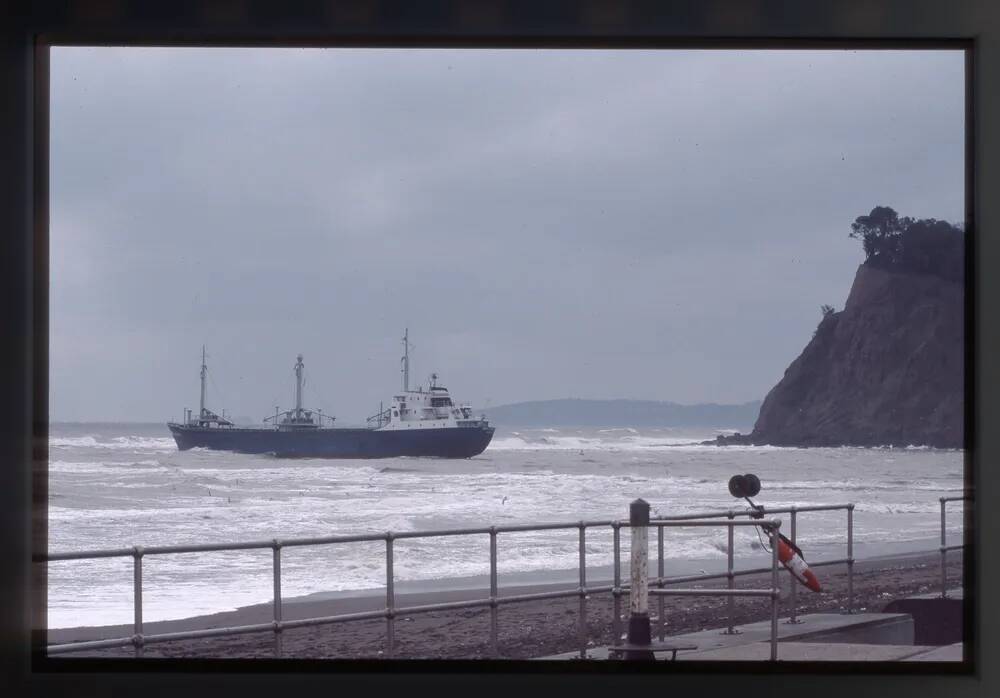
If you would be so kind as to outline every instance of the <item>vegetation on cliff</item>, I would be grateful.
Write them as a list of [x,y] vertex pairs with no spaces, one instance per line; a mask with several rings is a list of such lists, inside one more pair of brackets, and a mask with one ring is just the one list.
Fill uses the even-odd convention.
[[950,281],[962,282],[964,278],[964,234],[960,227],[945,221],[930,219],[915,220],[908,217],[901,218],[891,207],[876,206],[867,216],[859,216],[852,225],[851,237],[861,240],[866,256],[865,264],[882,269],[904,273],[933,275]]

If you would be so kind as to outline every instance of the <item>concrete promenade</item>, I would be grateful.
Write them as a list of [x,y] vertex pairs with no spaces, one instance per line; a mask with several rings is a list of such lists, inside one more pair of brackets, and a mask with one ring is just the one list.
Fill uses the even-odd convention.
[[[863,613],[851,614],[818,613],[799,616],[801,622],[793,624],[783,620],[778,625],[778,661],[877,661],[961,662],[963,658],[963,642],[958,642],[940,646],[914,644],[915,634],[914,617],[906,613]],[[770,620],[741,625],[737,634],[727,634],[722,627],[665,637],[664,644],[695,645],[698,649],[678,651],[676,661],[767,661],[770,656]],[[608,646],[587,649],[587,659],[608,659]],[[581,659],[577,651],[538,658],[544,660],[564,660]],[[947,592],[950,599],[961,598],[961,589]]]

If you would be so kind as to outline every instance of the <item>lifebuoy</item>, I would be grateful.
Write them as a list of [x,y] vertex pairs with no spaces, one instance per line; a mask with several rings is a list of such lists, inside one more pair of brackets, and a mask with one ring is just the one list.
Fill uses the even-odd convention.
[[801,554],[801,550],[783,535],[779,533],[778,546],[778,559],[804,586],[815,592],[821,592],[821,587],[816,577],[804,560]]

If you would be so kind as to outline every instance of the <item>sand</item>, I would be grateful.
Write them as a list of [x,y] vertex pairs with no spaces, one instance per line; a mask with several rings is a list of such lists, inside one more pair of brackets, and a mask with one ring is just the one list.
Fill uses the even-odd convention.
[[[398,615],[395,622],[394,659],[490,659],[490,609],[483,607]],[[579,597],[539,600],[501,605],[498,612],[498,659],[531,659],[580,649]],[[940,557],[934,552],[859,560],[854,567],[854,610],[876,612],[895,599],[940,590]],[[380,618],[285,630],[282,634],[283,657],[309,659],[386,658],[386,619]],[[218,658],[274,657],[273,632],[226,637],[180,640],[147,645],[145,657]],[[727,625],[725,598],[667,597],[664,604],[665,634],[669,635]],[[145,623],[144,634],[271,622],[273,610],[269,603],[182,620]],[[799,586],[797,600],[798,613],[845,611],[847,604],[846,564],[815,569],[825,590],[817,594]],[[364,596],[351,598],[286,599],[283,605],[283,620],[384,609],[385,596]],[[611,593],[592,594],[587,601],[587,644],[592,647],[613,643]],[[131,625],[50,630],[49,644],[128,636],[132,635]],[[488,597],[488,590],[467,590],[397,594],[396,608]],[[735,604],[735,625],[763,620],[771,616],[767,599],[739,598]],[[130,647],[75,652],[60,657],[134,657]],[[948,587],[962,586],[962,554],[956,551],[948,556]],[[564,584],[501,588],[500,596],[571,588]],[[770,574],[737,577],[736,587],[767,587]],[[782,572],[781,618],[788,617],[790,576]],[[649,599],[654,635],[658,632],[658,598]],[[689,582],[678,586],[725,587],[725,579],[696,585]],[[622,610],[628,614],[628,597],[622,597]]]

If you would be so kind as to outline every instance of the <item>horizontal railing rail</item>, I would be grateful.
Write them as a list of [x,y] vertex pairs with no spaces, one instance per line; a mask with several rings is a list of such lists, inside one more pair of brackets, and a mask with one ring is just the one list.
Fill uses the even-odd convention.
[[[274,655],[282,656],[282,632],[287,629],[318,626],[350,621],[384,618],[386,622],[386,656],[393,656],[395,621],[396,616],[462,608],[490,607],[490,645],[492,657],[498,655],[498,608],[502,605],[544,599],[579,597],[580,601],[579,625],[581,656],[585,656],[587,644],[586,622],[587,600],[590,595],[609,592],[613,595],[615,615],[613,625],[616,641],[620,636],[620,598],[631,589],[620,578],[620,528],[630,526],[627,520],[594,520],[415,531],[342,535],[220,543],[138,547],[53,553],[33,556],[36,563],[119,557],[132,557],[133,561],[134,622],[132,636],[91,641],[49,644],[46,651],[52,655],[91,649],[133,646],[136,656],[142,656],[145,645],[178,640],[227,636],[263,632],[274,633]],[[273,618],[272,622],[167,633],[143,634],[142,563],[145,556],[255,550],[272,550],[273,582]],[[737,576],[778,572],[775,566],[734,570],[733,530],[741,526],[780,526],[778,520],[762,519],[752,510],[728,509],[672,516],[661,516],[649,522],[658,530],[659,558],[658,575],[649,581],[657,586],[649,592],[660,598],[660,638],[664,627],[662,599],[669,592],[681,595],[725,596],[729,604],[729,632],[736,632],[733,626],[733,603],[736,596],[762,596],[773,593],[777,610],[777,592],[757,589],[753,594],[735,593],[734,581]],[[384,609],[283,621],[281,593],[281,552],[283,548],[384,541],[386,546],[386,604]],[[490,540],[490,595],[484,598],[407,607],[395,607],[393,544],[396,540],[486,534]],[[498,593],[496,536],[507,533],[559,530],[578,530],[579,542],[579,585],[575,588],[540,593],[505,595]],[[664,528],[726,526],[729,533],[726,573],[671,576],[664,575]],[[614,541],[614,584],[588,587],[586,583],[586,529],[611,527]],[[848,514],[847,558],[810,563],[814,566],[847,563],[849,580],[848,613],[853,601],[853,504],[764,509],[764,515],[791,513],[791,539],[794,543],[796,514],[804,512],[846,510]],[[663,589],[668,585],[720,579],[729,579],[728,590]],[[796,619],[793,601],[792,622]],[[735,520],[747,516],[747,521]]]

